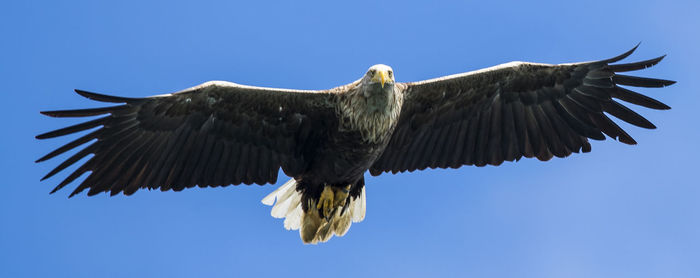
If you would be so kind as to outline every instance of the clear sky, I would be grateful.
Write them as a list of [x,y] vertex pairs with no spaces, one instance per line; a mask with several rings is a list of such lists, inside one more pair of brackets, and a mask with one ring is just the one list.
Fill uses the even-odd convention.
[[[0,79],[3,87],[2,132],[0,139],[0,277],[342,277],[370,277],[390,274],[408,277],[700,277],[700,184],[697,180],[700,133],[697,114],[700,97],[698,1],[572,1],[522,2],[470,1],[412,3],[405,1],[347,1],[346,5],[322,1],[312,3],[249,1],[111,1],[29,1],[6,2],[0,10]],[[657,125],[657,131],[622,125],[640,144],[632,147],[611,140],[592,142],[594,152],[546,162],[529,160],[482,168],[470,167],[367,178],[368,213],[364,222],[354,224],[347,235],[316,246],[303,246],[297,232],[287,231],[260,200],[276,186],[243,186],[212,189],[192,189],[179,192],[141,191],[130,197],[102,195],[67,199],[70,189],[47,194],[67,173],[41,183],[38,179],[66,157],[35,165],[33,160],[76,137],[38,142],[34,135],[76,122],[40,116],[39,110],[94,107],[98,105],[71,92],[75,88],[133,97],[172,92],[210,80],[226,80],[249,85],[321,90],[357,80],[372,64],[383,63],[393,66],[398,81],[414,81],[481,68],[515,60],[549,63],[575,62],[613,57],[642,41],[640,48],[627,62],[669,54],[660,65],[634,74],[679,81],[669,88],[637,90],[671,105],[671,111],[655,111],[630,105]]]

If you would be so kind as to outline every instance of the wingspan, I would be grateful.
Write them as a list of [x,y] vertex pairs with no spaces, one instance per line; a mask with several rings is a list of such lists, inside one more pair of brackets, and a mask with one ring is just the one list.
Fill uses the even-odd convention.
[[634,125],[645,128],[656,128],[648,120],[616,101],[620,100],[654,109],[671,109],[666,104],[619,86],[660,87],[671,85],[674,81],[622,75],[618,73],[646,68],[658,64],[665,56],[640,62],[610,65],[628,57],[637,47],[621,55],[607,60],[570,64],[552,65],[516,62],[472,72],[412,83],[406,83],[404,102],[400,118],[390,143],[383,154],[370,169],[371,175],[378,175],[384,172],[398,172],[420,170],[427,168],[457,168],[463,165],[498,165],[505,161],[513,161],[525,157],[536,157],[544,162],[553,156],[564,157],[574,152],[589,152],[591,147],[587,139],[605,140],[605,134],[626,144],[636,144],[635,140],[608,117],[606,113]]
[[324,138],[324,131],[335,124],[334,95],[321,91],[299,91],[246,86],[225,82],[211,82],[176,93],[144,98],[123,98],[76,90],[79,95],[98,101],[122,104],[110,107],[74,110],[48,111],[41,113],[53,117],[75,117],[102,116],[93,120],[39,135],[38,139],[52,138],[92,129],[97,129],[61,147],[36,161],[44,161],[85,144],[90,143],[46,175],[42,180],[51,177],[90,154],[95,154],[58,185],[52,193],[72,182],[86,172],[91,171],[88,177],[72,192],[70,197],[88,188],[88,196],[103,192],[132,194],[140,188],[156,189],[177,191],[197,185],[201,187],[275,182],[280,168],[292,177],[306,167],[314,145]]

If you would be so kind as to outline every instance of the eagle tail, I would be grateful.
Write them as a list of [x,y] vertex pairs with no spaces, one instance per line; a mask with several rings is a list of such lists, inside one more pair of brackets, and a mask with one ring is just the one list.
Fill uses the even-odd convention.
[[366,212],[366,194],[363,186],[360,196],[354,197],[348,197],[348,202],[344,206],[336,208],[332,215],[328,219],[321,217],[314,204],[309,205],[309,211],[304,212],[302,208],[302,194],[296,190],[296,183],[295,179],[291,179],[261,200],[264,205],[272,206],[271,215],[276,218],[284,218],[284,227],[288,230],[300,230],[300,236],[303,242],[313,244],[328,241],[333,235],[342,236],[348,231],[352,222],[359,222],[363,220]]

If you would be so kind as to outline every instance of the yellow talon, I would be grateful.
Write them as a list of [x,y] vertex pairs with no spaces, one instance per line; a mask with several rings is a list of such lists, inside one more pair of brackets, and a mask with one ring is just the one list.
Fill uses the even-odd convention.
[[324,218],[329,219],[334,208],[333,205],[334,201],[334,197],[335,195],[331,186],[327,185],[324,188],[323,192],[322,192],[317,205],[317,209],[321,210],[321,212]]
[[336,190],[334,198],[334,202],[333,206],[336,208],[339,208],[344,206],[346,202],[349,192],[351,185],[347,185],[346,187],[342,188]]
[[323,190],[316,205],[316,208],[322,216],[324,218],[329,221],[338,208],[342,208],[345,204],[348,196],[351,185],[341,188],[335,188],[331,186],[326,185]]

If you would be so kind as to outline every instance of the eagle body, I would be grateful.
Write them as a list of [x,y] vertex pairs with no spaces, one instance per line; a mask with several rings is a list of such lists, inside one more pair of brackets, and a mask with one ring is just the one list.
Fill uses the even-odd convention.
[[69,196],[87,189],[90,196],[103,192],[130,195],[140,189],[180,190],[193,187],[212,187],[245,184],[275,184],[281,169],[291,179],[262,200],[272,207],[271,216],[284,219],[285,228],[299,231],[303,243],[318,243],[346,233],[352,223],[363,221],[366,210],[365,172],[376,175],[434,168],[458,168],[465,165],[486,166],[527,158],[536,158],[542,161],[591,150],[589,139],[604,140],[606,136],[626,144],[636,144],[635,140],[608,116],[614,117],[641,128],[656,128],[651,122],[622,104],[618,100],[653,109],[671,109],[666,105],[626,87],[663,87],[675,83],[668,80],[631,76],[623,73],[656,65],[664,56],[639,62],[614,64],[632,54],[636,47],[620,56],[598,61],[555,65],[519,62],[417,82],[396,82],[391,68],[385,65],[373,65],[360,80],[328,90],[295,90],[248,86],[222,81],[213,81],[174,93],[142,98],[127,98],[76,90],[79,95],[98,101],[118,104],[109,107],[41,112],[52,117],[98,117],[82,123],[38,135],[39,140],[86,131],[83,135],[37,160],[44,161],[83,145],[88,145],[65,160],[42,179],[50,178],[88,155],[94,155],[57,185],[53,193],[90,172]]
[[331,128],[328,135],[323,142],[319,142],[319,153],[315,155],[316,159],[312,164],[308,173],[302,177],[306,180],[333,183],[353,182],[361,178],[386,147],[396,125],[401,108],[402,96],[401,91],[395,91],[393,84],[381,89],[375,86],[361,86],[361,84],[351,84],[350,88],[339,91],[336,103],[336,110],[337,128]]
[[[388,143],[390,139],[397,122],[403,99],[401,91],[396,89],[393,83],[387,84],[369,84],[361,79],[344,87],[330,90],[337,93],[336,109],[337,123],[338,128],[331,128],[327,137],[317,143],[317,153],[313,154],[314,159],[306,170],[298,176],[294,177],[296,184],[296,190],[300,192],[302,210],[306,212],[313,208],[308,204],[317,204],[325,187],[330,185],[335,191],[347,188],[348,194],[345,203],[349,205],[350,201],[360,197],[364,186],[364,174],[380,156]],[[306,242],[313,242],[316,234],[312,234]],[[345,231],[339,231],[335,234],[345,233]],[[323,240],[323,236],[315,240]]]

